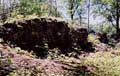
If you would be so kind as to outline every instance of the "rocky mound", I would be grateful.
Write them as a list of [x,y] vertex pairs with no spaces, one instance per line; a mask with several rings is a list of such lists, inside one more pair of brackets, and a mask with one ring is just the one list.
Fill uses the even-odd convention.
[[49,49],[58,48],[64,53],[66,52],[66,50],[73,48],[77,46],[81,46],[81,48],[86,49],[90,45],[87,40],[88,33],[86,29],[84,28],[74,29],[73,27],[72,29],[68,27],[68,23],[67,23],[64,21],[58,21],[57,19],[45,18],[35,18],[33,19],[25,19],[12,22],[8,23],[6,23],[2,26],[1,27],[0,31],[0,35],[4,40],[5,42],[9,42],[18,46],[22,48],[22,49],[29,50],[34,50],[37,54],[42,55],[44,54],[42,53],[40,54],[39,50],[45,50],[45,49],[41,47],[47,46]]

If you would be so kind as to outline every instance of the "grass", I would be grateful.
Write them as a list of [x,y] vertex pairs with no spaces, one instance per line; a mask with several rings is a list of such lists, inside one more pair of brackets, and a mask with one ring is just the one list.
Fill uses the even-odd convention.
[[[96,52],[98,53],[90,54],[90,55],[83,58],[82,61],[83,59],[82,63],[83,65],[89,67],[87,69],[95,75],[93,76],[120,76],[120,55],[115,54],[115,52]],[[117,50],[116,53],[119,53]]]
[[80,58],[78,59],[71,57],[65,57],[64,55],[63,59],[61,56],[61,58],[59,57],[58,61],[60,61],[64,64],[68,65],[72,67],[72,73],[74,73],[74,75],[72,76],[120,76],[120,50],[115,50],[111,51],[101,51],[94,53],[90,53],[86,55],[80,55]]
[[92,34],[89,34],[88,37],[88,41],[92,42],[94,44],[100,43],[96,36]]

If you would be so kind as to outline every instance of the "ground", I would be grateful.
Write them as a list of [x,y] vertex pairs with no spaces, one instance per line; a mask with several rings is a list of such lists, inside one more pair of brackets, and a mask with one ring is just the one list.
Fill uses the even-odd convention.
[[11,76],[57,76],[55,75],[60,76],[119,76],[120,74],[119,68],[120,60],[119,62],[120,56],[120,50],[116,50],[102,51],[81,54],[78,58],[72,57],[73,56],[69,57],[64,55],[57,55],[57,54],[53,56],[48,56],[48,58],[46,59],[39,59],[24,50],[21,50],[21,49],[17,47],[13,48],[11,46],[7,45],[0,44],[0,53],[1,55],[0,64],[1,62],[0,67],[1,71],[0,72],[0,76],[6,76],[4,75]]
[[[71,30],[69,29],[67,36],[65,34],[64,27],[60,30],[64,31],[61,33],[64,35],[60,36],[61,39],[57,41],[58,36],[59,34],[54,36],[53,31],[50,37],[51,39],[52,37],[51,36],[56,37],[57,35],[56,41],[54,44],[50,44],[53,45],[58,44],[63,38],[63,44],[66,40],[67,42],[67,38],[64,42],[64,37],[72,37],[73,40],[72,41],[76,43],[76,42],[80,41],[82,43],[79,43],[74,47],[67,49],[62,49],[55,47],[51,48],[47,48],[49,47],[46,43],[46,46],[42,49],[41,47],[41,49],[27,50],[31,48],[27,47],[27,49],[26,50],[16,45],[8,42],[3,42],[4,40],[4,37],[0,44],[0,76],[120,76],[120,65],[119,67],[120,61],[120,44],[117,40],[116,42],[118,43],[114,44],[114,47],[108,44],[102,43],[100,41],[97,37],[97,35],[91,34],[85,33],[84,29],[80,29],[76,30],[72,29],[72,35],[68,35]],[[5,32],[6,33],[5,39],[11,39],[6,41],[8,41],[16,39],[16,40],[21,41],[19,38],[20,37],[21,38],[18,34],[20,34],[19,31],[16,36],[16,34],[15,27],[12,26],[8,23],[3,25],[7,25]],[[31,33],[32,34],[25,33],[25,34],[27,38],[25,39],[29,41],[24,41],[24,34],[22,35],[23,39],[22,41],[28,43],[30,42],[28,38],[33,38],[33,40],[31,44],[27,44],[28,45],[32,47],[34,47],[30,45],[33,44],[35,45],[34,43],[34,39],[36,39],[37,35],[34,37],[31,32],[32,31],[27,28],[30,26],[26,27],[28,32]],[[47,54],[46,57],[42,58],[38,55],[36,57],[35,53],[39,53],[43,51],[40,50],[46,51],[44,50],[47,50]],[[4,31],[2,30],[0,30],[1,34],[4,33]],[[7,27],[13,28],[12,31],[9,29]],[[38,37],[38,41],[39,40],[44,34],[40,37]],[[88,49],[88,47],[95,48],[93,49]],[[53,24],[53,28],[57,26]],[[85,47],[80,44],[83,44],[84,42]],[[48,38],[50,33],[48,31]],[[56,45],[59,46],[63,46],[62,44],[60,45]],[[83,33],[87,34],[83,36]],[[27,37],[28,34],[31,37]],[[40,55],[44,54],[45,53],[41,53]],[[25,30],[22,27],[23,31]],[[55,22],[53,21],[53,23],[57,23]],[[24,25],[22,26],[26,26],[28,25]],[[48,40],[47,36],[45,36]],[[60,51],[64,51],[64,53],[62,52]],[[48,22],[47,25],[49,25]],[[66,30],[68,28],[67,26]],[[51,28],[50,31],[52,31]],[[23,43],[22,47],[24,45]]]

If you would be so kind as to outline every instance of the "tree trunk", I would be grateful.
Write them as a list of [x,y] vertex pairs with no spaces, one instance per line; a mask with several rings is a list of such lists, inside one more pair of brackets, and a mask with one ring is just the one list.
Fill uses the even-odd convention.
[[73,2],[75,1],[71,0],[70,1],[70,9],[71,13],[70,11],[71,20],[73,21],[73,17],[74,15],[73,11],[74,7]]
[[73,16],[75,15],[71,14],[71,19],[73,22]]
[[55,12],[56,12],[55,16],[58,17],[58,10],[57,7],[58,9],[57,4],[57,0],[55,0]]
[[82,25],[82,18],[81,14],[79,14],[79,18],[80,26]]
[[90,30],[90,0],[88,2],[88,33]]
[[120,18],[119,17],[119,1],[117,1],[116,12],[116,18],[117,16],[116,21],[116,31],[117,35],[120,35],[119,22]]

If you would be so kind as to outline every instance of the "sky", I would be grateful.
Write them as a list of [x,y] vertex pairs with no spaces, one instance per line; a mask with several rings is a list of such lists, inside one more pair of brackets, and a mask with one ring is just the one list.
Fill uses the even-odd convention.
[[[65,2],[62,1],[64,0],[57,0],[58,11],[59,10],[62,14],[64,18],[65,16],[65,19],[69,19],[68,13],[67,13],[66,9],[65,5],[66,6]],[[92,25],[96,25],[104,21],[102,16],[101,18],[100,16],[95,18],[94,19],[94,15],[92,13],[93,8],[91,6],[91,10],[90,13],[91,11],[90,16],[90,24]],[[86,24],[88,20],[87,19],[88,19],[87,16],[88,16],[87,9],[86,7],[86,13],[85,17],[87,18],[86,21],[85,19]],[[85,6],[87,7],[87,5]]]
[[18,0],[0,0],[1,3],[5,3],[7,5],[5,6],[10,6],[10,2],[12,1],[16,2],[14,1],[18,2]]

